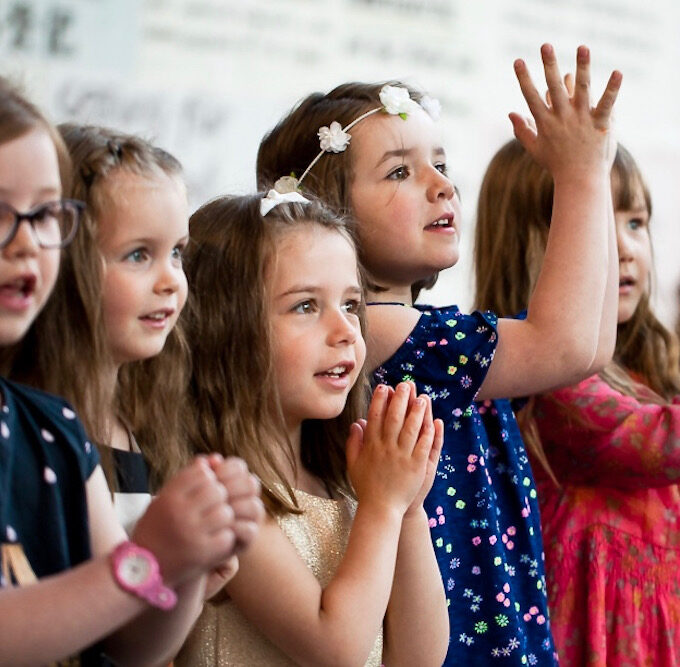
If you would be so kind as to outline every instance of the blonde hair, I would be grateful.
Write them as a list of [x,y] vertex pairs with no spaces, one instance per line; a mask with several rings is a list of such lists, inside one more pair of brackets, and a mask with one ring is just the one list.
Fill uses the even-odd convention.
[[[242,457],[262,482],[265,502],[272,513],[298,512],[295,495],[280,466],[276,450],[282,447],[294,467],[293,451],[287,439],[274,376],[269,322],[266,272],[281,236],[303,225],[318,225],[337,232],[354,245],[343,219],[315,199],[307,204],[280,204],[264,217],[258,212],[262,194],[252,196],[221,197],[202,206],[190,219],[191,240],[186,257],[186,271],[192,291],[183,316],[192,354],[192,375],[190,385],[190,401],[193,408],[190,440],[195,453],[213,451]],[[363,415],[366,401],[366,381],[363,372],[350,392],[343,412],[332,420],[307,420],[302,424],[301,456],[304,467],[324,481],[332,491],[352,493],[346,471],[344,445],[351,423]]]
[[[61,270],[53,295],[31,329],[13,363],[11,374],[21,380],[66,397],[76,408],[90,436],[99,444],[107,444],[110,439],[109,425],[104,421],[113,404],[115,414],[127,425],[139,440],[145,457],[150,465],[153,486],[157,486],[180,467],[187,457],[182,430],[188,360],[187,348],[181,328],[176,326],[168,336],[163,352],[156,357],[123,365],[119,371],[117,387],[113,396],[104,379],[112,364],[102,313],[102,296],[103,264],[98,244],[100,213],[114,202],[108,186],[118,173],[128,172],[145,178],[161,172],[176,178],[182,173],[180,163],[169,154],[137,137],[100,127],[65,124],[58,127],[71,156],[74,168],[74,178],[70,195],[85,202],[87,206],[74,241],[63,253]],[[101,448],[102,458],[109,484],[113,489],[117,486],[108,448]]]
[[[319,152],[318,129],[335,121],[344,127],[368,111],[382,106],[379,96],[380,90],[386,85],[398,86],[407,89],[412,100],[420,102],[424,96],[421,92],[398,81],[389,81],[375,84],[354,82],[343,84],[326,93],[315,92],[300,101],[262,140],[258,150],[256,170],[258,189],[267,190],[279,177],[294,174],[299,178]],[[353,177],[353,153],[350,142],[348,150],[323,156],[304,179],[303,190],[320,198],[340,214],[351,217],[352,211],[350,194]],[[413,284],[411,289],[414,299],[422,289],[430,289],[436,282],[438,273]],[[363,265],[367,265],[359,242],[358,247],[360,261]],[[361,238],[361,225],[357,223],[357,236]],[[380,292],[380,285],[368,285]]]
[[[496,153],[486,171],[480,192],[475,233],[474,261],[476,282],[475,308],[491,309],[500,316],[514,316],[526,308],[540,270],[552,214],[553,184],[550,174],[533,160],[517,140],[511,140]],[[632,318],[618,325],[614,360],[599,375],[617,391],[645,402],[661,403],[672,400],[680,391],[679,348],[677,338],[662,325],[651,310],[648,293],[641,298]],[[612,170],[612,185],[615,210],[627,210],[638,204],[634,199],[641,190],[646,207],[651,217],[652,207],[650,194],[637,165],[629,152],[619,144]],[[538,435],[531,403],[517,417],[527,444],[550,472]]]

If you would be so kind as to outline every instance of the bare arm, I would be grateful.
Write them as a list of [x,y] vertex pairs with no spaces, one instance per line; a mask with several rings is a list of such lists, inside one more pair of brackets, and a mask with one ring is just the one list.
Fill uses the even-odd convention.
[[[0,591],[0,624],[3,640],[0,644],[0,665],[42,665],[73,654],[110,635],[105,645],[113,658],[127,665],[160,664],[169,660],[187,632],[200,607],[204,573],[229,555],[233,549],[235,539],[230,527],[234,516],[225,501],[226,491],[205,462],[194,462],[167,484],[139,522],[134,538],[137,543],[148,548],[157,556],[166,584],[178,590],[178,604],[172,612],[151,612],[146,602],[120,588],[113,578],[109,555],[114,546],[127,538],[116,518],[101,467],[95,470],[86,484],[93,559],[85,564],[27,587]],[[114,632],[132,621],[130,627]],[[26,634],[25,627],[31,627],[31,634]]]
[[609,202],[607,207],[609,232],[608,237],[608,271],[606,289],[599,333],[598,345],[594,361],[588,371],[588,375],[600,372],[612,359],[616,345],[618,306],[619,264],[616,231],[611,189],[609,193]]
[[555,187],[552,221],[542,269],[529,305],[527,320],[499,320],[499,341],[494,360],[479,393],[479,398],[527,395],[577,381],[586,376],[596,364],[600,352],[601,334],[615,326],[615,310],[604,301],[613,297],[611,282],[614,275],[609,249],[611,226],[610,214],[611,202],[609,171],[609,118],[620,84],[620,73],[614,72],[598,105],[591,111],[589,97],[589,55],[584,46],[578,50],[575,94],[570,100],[563,86],[552,48],[545,45],[542,50],[546,79],[553,104],[551,108],[544,104],[530,79],[524,63],[516,62],[516,71],[523,93],[536,122],[537,132],[517,115],[511,115],[516,135],[535,159],[551,171]]
[[425,666],[429,665],[438,666],[443,663],[448,649],[449,631],[448,609],[442,581],[431,539],[427,516],[423,507],[423,501],[432,487],[443,443],[443,422],[439,420],[432,421],[431,405],[425,420],[434,427],[435,435],[428,462],[428,469],[423,487],[404,516],[399,542],[394,581],[385,621],[384,646],[384,662],[391,667],[418,665]]
[[227,587],[233,600],[250,621],[297,663],[305,665],[346,664],[351,665],[364,664],[382,624],[392,587],[403,515],[422,484],[433,438],[419,437],[426,400],[407,411],[409,389],[403,386],[386,408],[387,388],[377,390],[369,412],[368,422],[362,444],[359,426],[354,426],[348,446],[348,464],[359,499],[345,554],[332,580],[323,588],[272,519],[268,521],[251,549],[242,556],[239,572]]

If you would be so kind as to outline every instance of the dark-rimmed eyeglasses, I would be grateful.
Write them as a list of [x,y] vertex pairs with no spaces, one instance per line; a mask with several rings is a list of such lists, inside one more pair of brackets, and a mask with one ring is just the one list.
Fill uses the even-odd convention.
[[71,242],[75,235],[80,215],[85,208],[85,204],[81,201],[69,199],[62,199],[41,204],[27,212],[21,214],[8,204],[0,201],[0,249],[10,244],[14,238],[22,222],[26,221],[31,225],[35,240],[41,248],[50,249],[63,248]]

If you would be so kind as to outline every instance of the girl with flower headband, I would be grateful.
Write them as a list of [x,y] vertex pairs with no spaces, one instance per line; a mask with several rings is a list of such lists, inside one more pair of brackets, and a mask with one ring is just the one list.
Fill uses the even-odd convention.
[[[117,520],[97,455],[71,405],[56,397],[0,377],[0,659],[0,664],[58,664],[111,665],[110,656],[117,664],[142,665],[168,663],[200,610],[209,572],[233,555],[239,542],[252,539],[262,509],[254,482],[242,465],[218,456],[200,457],[179,471],[160,491],[137,525],[131,543]],[[47,300],[58,276],[61,251],[75,238],[82,202],[61,197],[70,180],[70,160],[61,136],[41,112],[0,77],[0,345],[5,348],[19,343]]]
[[[532,475],[509,401],[493,398],[521,396],[575,381],[602,367],[610,356],[614,340],[615,252],[608,174],[613,152],[609,119],[622,76],[614,72],[597,107],[589,107],[589,51],[581,46],[577,53],[577,94],[571,100],[564,90],[552,47],[545,45],[541,53],[552,106],[543,103],[522,61],[515,61],[515,72],[535,122],[510,114],[515,132],[531,154],[551,171],[557,186],[549,246],[526,320],[499,320],[491,313],[462,314],[457,308],[412,307],[413,300],[422,288],[432,286],[437,272],[457,262],[460,206],[456,190],[447,175],[445,154],[432,115],[433,103],[419,104],[422,95],[397,83],[389,86],[349,84],[307,97],[264,138],[258,154],[258,182],[262,184],[286,173],[304,174],[300,185],[341,210],[350,212],[356,221],[360,255],[368,283],[368,365],[375,381],[390,384],[409,379],[432,398],[434,415],[445,421],[445,441],[437,478],[425,504],[440,570],[447,592],[451,633],[447,664],[487,664],[493,658],[504,658],[504,665],[551,664],[556,661],[547,611],[538,507]],[[303,170],[319,155],[313,128],[326,127],[339,148],[336,120],[342,130],[360,117],[343,152],[321,156],[307,174]]]
[[227,594],[207,602],[202,616],[176,662],[177,666],[248,665],[441,665],[447,649],[448,627],[444,595],[422,503],[432,484],[441,446],[442,423],[432,418],[429,398],[416,395],[412,383],[400,383],[394,391],[383,385],[376,389],[365,422],[367,388],[362,370],[365,354],[362,326],[364,311],[355,247],[342,218],[317,201],[308,201],[298,193],[273,192],[265,196],[221,197],[200,208],[190,219],[192,242],[187,251],[186,266],[192,293],[187,311],[187,335],[192,347],[191,404],[195,406],[192,442],[197,453],[208,447],[222,454],[242,456],[260,478],[269,514],[256,541],[240,560],[239,572],[226,586]]
[[[554,637],[563,665],[650,664],[667,667],[680,663],[680,625],[672,620],[680,617],[677,576],[680,568],[680,489],[678,485],[680,454],[680,352],[676,338],[656,318],[650,307],[650,277],[653,267],[650,234],[651,198],[639,169],[629,152],[619,144],[611,175],[619,258],[618,328],[614,360],[605,369],[575,385],[534,397],[518,415],[535,468],[545,544],[548,589]],[[531,293],[548,237],[554,187],[549,173],[515,140],[502,147],[489,164],[480,191],[475,242],[475,260],[477,275],[476,305],[507,315],[522,310]],[[511,267],[502,273],[494,267]]]

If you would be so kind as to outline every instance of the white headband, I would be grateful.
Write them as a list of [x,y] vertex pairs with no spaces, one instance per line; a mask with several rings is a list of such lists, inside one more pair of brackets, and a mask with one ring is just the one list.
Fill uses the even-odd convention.
[[349,144],[351,137],[348,131],[362,120],[376,113],[383,111],[388,114],[398,115],[405,121],[408,114],[420,108],[426,111],[435,122],[439,117],[441,106],[438,100],[424,95],[419,103],[411,99],[408,89],[400,86],[385,85],[380,91],[379,98],[382,105],[364,113],[343,128],[338,121],[331,122],[329,126],[323,126],[317,132],[320,142],[320,151],[298,179],[293,176],[286,176],[277,180],[273,188],[261,202],[261,215],[265,215],[273,208],[279,204],[293,201],[300,202],[309,202],[298,191],[300,185],[309,172],[325,153],[329,152],[336,153],[344,152]]

